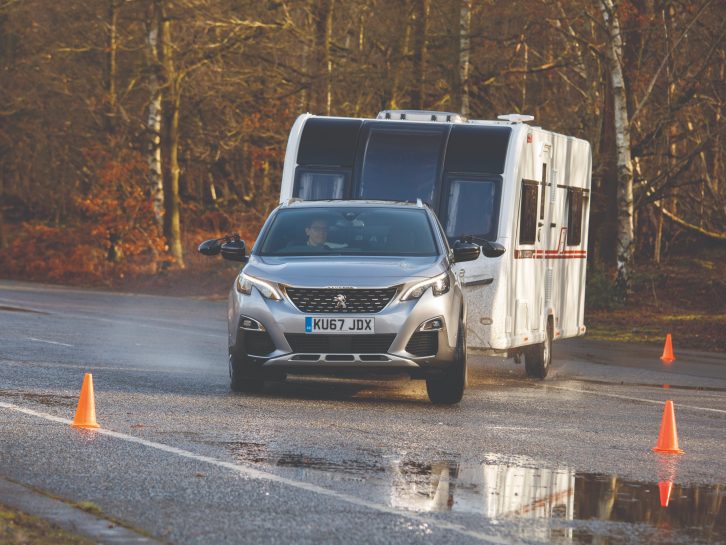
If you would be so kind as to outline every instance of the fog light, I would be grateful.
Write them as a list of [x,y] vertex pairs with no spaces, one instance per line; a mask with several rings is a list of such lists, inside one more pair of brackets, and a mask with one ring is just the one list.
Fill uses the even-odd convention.
[[251,318],[245,316],[241,316],[239,324],[240,329],[246,330],[259,331],[265,331],[264,326],[259,322]]
[[435,331],[443,329],[443,325],[444,323],[442,317],[438,317],[429,320],[423,323],[419,328],[420,331]]

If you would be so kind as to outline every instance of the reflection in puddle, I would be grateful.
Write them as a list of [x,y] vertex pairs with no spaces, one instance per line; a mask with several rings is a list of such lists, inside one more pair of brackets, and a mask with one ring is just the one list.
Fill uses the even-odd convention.
[[[722,485],[683,486],[676,483],[648,483],[624,480],[616,476],[582,473],[560,468],[553,469],[537,467],[533,460],[489,455],[480,463],[461,463],[453,456],[424,464],[405,455],[382,457],[373,452],[354,452],[335,460],[307,454],[273,451],[258,443],[229,443],[228,447],[240,463],[275,466],[291,471],[301,480],[319,482],[341,481],[352,483],[366,481],[366,493],[375,493],[377,500],[397,508],[418,512],[454,512],[480,515],[491,521],[520,521],[519,537],[560,543],[605,544],[645,542],[654,543],[711,543],[726,541],[726,488]],[[612,525],[605,527],[596,521],[649,525],[635,531],[632,526]]]

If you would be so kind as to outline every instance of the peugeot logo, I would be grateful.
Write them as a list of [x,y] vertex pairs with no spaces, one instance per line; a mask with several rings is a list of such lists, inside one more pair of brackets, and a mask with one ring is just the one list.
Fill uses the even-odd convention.
[[346,296],[342,294],[339,294],[334,297],[335,307],[336,310],[340,310],[345,309],[347,308],[346,301]]

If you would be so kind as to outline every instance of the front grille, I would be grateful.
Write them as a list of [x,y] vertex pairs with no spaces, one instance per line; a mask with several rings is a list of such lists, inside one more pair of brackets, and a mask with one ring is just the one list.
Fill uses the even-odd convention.
[[[376,313],[381,311],[395,295],[397,288],[393,287],[378,289],[344,289],[314,288],[301,288],[287,287],[286,291],[291,300],[300,311],[307,313]],[[342,300],[339,296],[343,296],[344,304]]]
[[270,335],[265,331],[243,331],[243,340],[246,354],[264,356],[274,351],[275,347]]
[[298,334],[287,334],[286,338],[293,351],[299,353],[311,353],[358,354],[383,353],[387,352],[395,337],[395,334],[351,335]]
[[416,356],[421,357],[435,355],[438,351],[438,332],[434,331],[428,332],[417,332],[413,334],[406,346],[406,351]]

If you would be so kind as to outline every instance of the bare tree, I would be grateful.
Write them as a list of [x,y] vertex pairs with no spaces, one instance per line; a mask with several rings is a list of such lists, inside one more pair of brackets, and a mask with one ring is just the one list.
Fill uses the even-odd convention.
[[458,51],[458,62],[456,66],[454,77],[453,102],[454,109],[466,117],[470,112],[470,94],[469,83],[470,61],[472,4],[472,0],[458,0],[459,14]]
[[622,297],[626,297],[631,287],[634,244],[634,233],[633,214],[634,210],[633,189],[633,170],[631,156],[630,121],[628,114],[627,95],[623,70],[623,42],[619,20],[613,0],[599,0],[602,14],[607,30],[607,42],[605,46],[605,54],[613,91],[616,147],[617,179],[618,221],[616,240],[617,248],[617,276],[616,285],[620,289]]
[[428,34],[428,22],[429,16],[430,0],[414,0],[413,7],[414,28],[413,29],[413,55],[412,59],[413,83],[411,94],[411,106],[416,109],[420,109],[425,107],[425,88],[427,64]]
[[161,15],[158,2],[152,1],[147,4],[146,17],[146,50],[147,54],[149,101],[146,121],[147,135],[147,160],[149,168],[149,186],[151,199],[155,217],[159,227],[163,229],[164,207],[164,196],[160,139],[161,133],[161,126],[162,98],[161,89],[162,85],[160,80],[161,72],[159,29]]
[[333,27],[333,14],[334,0],[322,0],[314,3],[313,12],[315,29],[314,33],[315,44],[314,49],[315,59],[312,85],[313,105],[315,112],[330,115],[332,98],[332,76],[331,39]]

